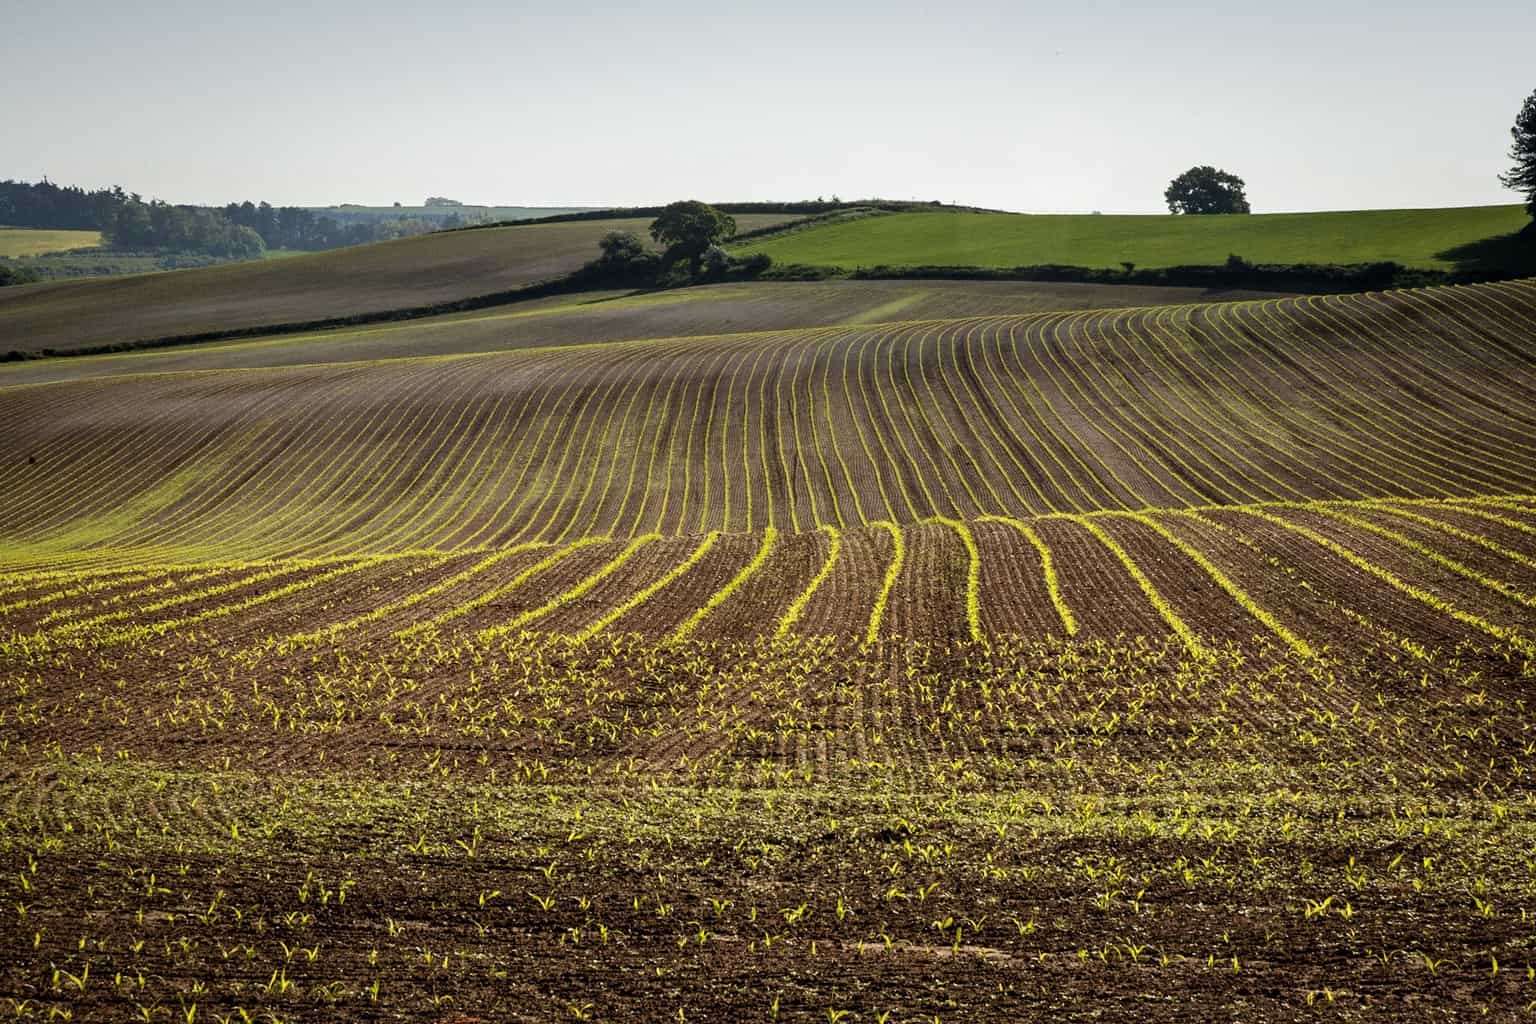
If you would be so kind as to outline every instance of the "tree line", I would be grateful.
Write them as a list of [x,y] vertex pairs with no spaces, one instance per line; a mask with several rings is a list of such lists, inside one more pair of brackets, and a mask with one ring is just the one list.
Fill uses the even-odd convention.
[[438,219],[405,216],[367,221],[340,222],[333,217],[300,207],[274,207],[265,202],[228,203],[221,211],[232,224],[253,229],[269,248],[316,251],[385,240],[463,225],[463,219],[456,216]]
[[371,222],[340,224],[333,218],[302,207],[279,207],[247,201],[216,208],[144,200],[143,196],[117,186],[93,190],[56,184],[45,179],[34,183],[11,180],[0,181],[0,225],[43,229],[100,231],[108,244],[118,249],[192,252],[233,259],[257,258],[267,249],[316,251],[391,239],[457,225],[413,217],[390,218]]

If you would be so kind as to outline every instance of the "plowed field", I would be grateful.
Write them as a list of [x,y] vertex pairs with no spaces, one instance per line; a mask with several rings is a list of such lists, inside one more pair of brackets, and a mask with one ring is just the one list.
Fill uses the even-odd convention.
[[[452,301],[501,292],[563,276],[596,257],[599,238],[613,230],[629,230],[645,238],[649,219],[620,219],[522,225],[438,233],[275,260],[231,264],[207,268],[6,288],[0,295],[0,351],[58,351],[353,316]],[[791,217],[745,214],[737,219],[741,231],[783,222]]]
[[701,1020],[908,1021],[1516,1018],[1536,1001],[1529,917],[1536,912],[1533,687],[1536,682],[1536,283],[1381,294],[817,325],[375,360],[134,373],[0,386],[0,1004],[21,1019]]

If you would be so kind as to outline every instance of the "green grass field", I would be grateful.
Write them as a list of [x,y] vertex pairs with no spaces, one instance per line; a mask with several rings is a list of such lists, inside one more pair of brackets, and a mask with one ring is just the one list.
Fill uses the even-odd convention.
[[45,253],[100,246],[102,241],[100,231],[86,231],[47,230],[24,228],[0,227],[0,257],[19,258],[40,255]]
[[1115,268],[1128,261],[1142,268],[1222,263],[1233,253],[1253,263],[1360,263],[1391,260],[1410,267],[1450,270],[1485,258],[1485,240],[1519,231],[1529,220],[1519,205],[1463,208],[1197,217],[943,213],[896,214],[806,229],[742,245],[741,252],[765,252],[777,262],[853,268],[863,266],[975,265],[989,267],[1054,264]]

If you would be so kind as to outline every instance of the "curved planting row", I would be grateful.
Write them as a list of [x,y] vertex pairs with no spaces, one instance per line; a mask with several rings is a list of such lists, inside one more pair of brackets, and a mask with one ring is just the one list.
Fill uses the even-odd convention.
[[154,562],[352,557],[420,551],[494,551],[523,544],[775,532],[788,536],[865,527],[1290,501],[1471,497],[1536,491],[1536,284],[1515,283],[1382,294],[859,326],[357,364],[132,377],[5,389],[0,411],[0,545],[34,567],[120,551]]
[[15,571],[0,579],[0,622],[14,650],[156,642],[192,632],[293,650],[371,637],[405,640],[471,634],[487,640],[533,632],[585,639],[601,634],[639,633],[658,641],[827,636],[867,645],[890,639],[1170,637],[1198,656],[1226,643],[1257,644],[1307,659],[1330,649],[1365,649],[1387,636],[1408,638],[1424,649],[1493,641],[1536,659],[1536,511],[1516,498],[1246,504],[1185,509],[876,524],[788,537],[770,529],[755,535],[638,536],[520,544],[493,552],[452,555],[429,553],[170,567],[132,572],[110,569]]

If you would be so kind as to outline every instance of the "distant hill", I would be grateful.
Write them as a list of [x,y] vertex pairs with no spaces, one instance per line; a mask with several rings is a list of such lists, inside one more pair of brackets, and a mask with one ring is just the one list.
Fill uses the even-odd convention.
[[[520,288],[567,274],[598,254],[597,241],[610,230],[631,230],[643,236],[651,220],[631,218],[501,227],[433,234],[282,259],[153,274],[8,287],[0,291],[0,353],[74,349],[343,317],[450,302]],[[742,231],[785,221],[784,215],[744,215],[737,218]]]
[[592,211],[598,208],[584,207],[546,207],[459,205],[434,203],[420,206],[372,206],[353,204],[304,207],[318,216],[329,217],[344,226],[361,223],[371,223],[408,218],[440,222],[455,218],[457,222],[517,222]]
[[608,290],[558,294],[486,309],[380,323],[98,354],[87,358],[45,359],[0,362],[0,389],[20,384],[172,371],[214,370],[451,355],[668,338],[696,337],[1005,314],[1190,304],[1276,296],[1274,292],[1213,291],[1200,288],[1010,281],[906,280],[846,280],[757,281],[638,292]]
[[742,251],[767,253],[776,262],[841,267],[979,266],[1000,268],[1048,264],[1114,268],[1130,262],[1141,268],[1220,264],[1233,254],[1257,264],[1343,264],[1394,261],[1408,267],[1434,269],[1507,269],[1514,256],[1501,241],[1530,223],[1520,205],[1457,208],[1221,216],[1024,215],[941,211],[884,215],[814,226],[741,244]]

